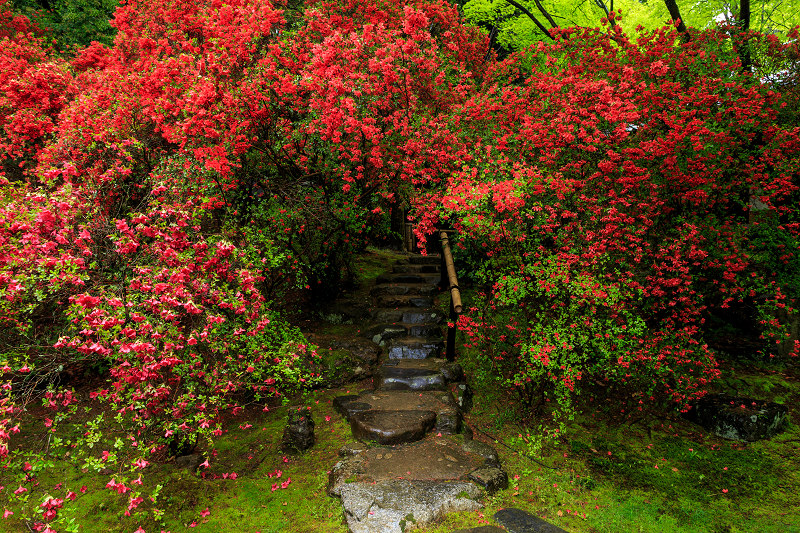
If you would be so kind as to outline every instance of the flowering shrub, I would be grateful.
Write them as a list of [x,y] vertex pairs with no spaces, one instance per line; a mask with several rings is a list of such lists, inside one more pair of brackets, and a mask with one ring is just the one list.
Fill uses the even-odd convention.
[[[445,188],[433,195],[423,210],[448,219],[487,259],[480,279],[491,287],[486,310],[462,317],[461,325],[476,342],[501,344],[493,353],[504,382],[530,401],[539,393],[551,390],[568,413],[571,398],[600,384],[605,393],[618,389],[635,413],[669,399],[680,406],[704,393],[706,385],[718,375],[714,355],[704,342],[704,324],[710,315],[730,306],[755,301],[765,309],[762,332],[778,341],[785,334],[771,310],[796,306],[792,276],[780,275],[796,264],[798,226],[796,216],[798,129],[775,123],[782,101],[778,92],[741,71],[722,31],[702,32],[689,43],[680,43],[675,31],[667,29],[630,38],[618,26],[605,30],[564,30],[555,44],[536,47],[532,73],[520,84],[488,92],[465,105],[460,114],[482,118],[461,133],[464,142],[476,146]],[[767,226],[785,253],[765,263],[764,248],[768,243],[756,229]]]
[[[472,244],[479,275],[488,288],[483,315],[476,309],[459,323],[477,344],[488,345],[499,380],[528,399],[552,392],[564,411],[588,383],[627,392],[635,410],[669,400],[684,405],[717,376],[714,355],[704,343],[704,321],[714,311],[751,299],[761,307],[765,334],[780,333],[782,316],[794,313],[798,127],[778,114],[785,97],[742,72],[723,32],[698,33],[684,44],[668,29],[630,39],[619,29],[563,30],[555,43],[494,63],[485,36],[460,23],[457,9],[444,2],[308,2],[302,16],[285,14],[271,3],[251,0],[130,1],[119,7],[112,22],[118,32],[113,46],[92,43],[68,62],[53,56],[24,19],[11,17],[4,2],[0,14],[10,29],[0,35],[0,150],[5,176],[0,184],[0,464],[19,488],[4,493],[10,512],[41,530],[68,525],[63,512],[77,496],[76,487],[42,487],[36,476],[51,465],[44,451],[17,445],[31,422],[24,411],[41,401],[44,429],[54,436],[51,448],[86,469],[115,472],[105,488],[125,499],[125,514],[150,513],[158,520],[158,487],[148,487],[140,472],[150,462],[212,440],[224,431],[222,417],[249,402],[282,397],[314,384],[314,348],[282,318],[277,305],[318,297],[350,276],[350,260],[381,225],[391,202],[408,201],[416,208],[421,241],[445,218]],[[787,47],[764,37],[762,45],[778,60]]]

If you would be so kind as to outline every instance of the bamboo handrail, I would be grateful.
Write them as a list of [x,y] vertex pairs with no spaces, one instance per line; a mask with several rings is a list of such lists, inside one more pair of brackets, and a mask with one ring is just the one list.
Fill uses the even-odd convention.
[[461,314],[463,310],[458,282],[452,255],[449,244],[449,239],[446,231],[440,231],[440,237],[444,260],[446,267],[449,284],[449,288],[451,295],[452,309],[457,314]]

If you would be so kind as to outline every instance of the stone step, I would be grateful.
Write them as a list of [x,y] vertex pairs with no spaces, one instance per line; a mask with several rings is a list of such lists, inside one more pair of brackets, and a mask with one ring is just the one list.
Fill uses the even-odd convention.
[[444,313],[435,309],[429,309],[409,307],[392,309],[384,308],[379,308],[371,310],[371,314],[376,322],[384,323],[397,324],[402,323],[407,324],[422,325],[441,324],[444,320]]
[[435,324],[408,324],[398,323],[396,324],[378,324],[369,328],[364,331],[363,335],[371,340],[380,346],[385,346],[390,340],[405,337],[425,337],[433,339],[442,339],[443,335],[441,327]]
[[418,481],[414,482],[403,479],[382,481],[378,483],[356,482],[347,484],[342,487],[340,495],[348,528],[350,533],[403,533],[412,527],[424,526],[441,520],[449,513],[478,510],[484,506],[478,501],[482,492],[474,483],[458,482],[430,482]]
[[447,390],[448,383],[459,382],[464,379],[464,372],[459,364],[436,358],[437,359],[413,360],[398,360],[388,361],[379,367],[373,381],[376,390],[410,390],[414,391],[433,390]]
[[[369,411],[429,411],[435,413],[435,421],[433,429],[444,434],[452,434],[457,433],[461,430],[462,416],[450,392],[434,391],[426,391],[422,392],[389,390],[391,391],[365,391],[358,395],[341,396],[334,399],[333,405],[352,425],[356,415]],[[359,427],[365,423],[363,417],[358,421]]]
[[372,442],[382,445],[393,445],[414,442],[421,439],[434,427],[436,420],[436,413],[432,411],[414,409],[416,410],[369,410],[352,415],[350,422],[352,434],[356,439],[366,442]]
[[386,295],[411,295],[423,297],[432,297],[439,292],[437,287],[428,283],[386,283],[373,286],[370,292],[371,297],[376,297]]
[[400,337],[390,340],[387,344],[385,350],[389,359],[423,359],[440,356],[444,347],[444,343],[441,339],[435,338]]
[[382,274],[376,278],[376,284],[399,284],[403,283],[414,284],[422,284],[437,285],[441,282],[441,277],[439,273],[392,273],[388,274]]
[[393,265],[392,270],[393,273],[413,273],[428,274],[439,273],[440,269],[439,264],[416,264],[402,263],[403,262]]
[[373,298],[374,307],[393,308],[406,307],[431,308],[434,303],[432,297],[415,295],[380,295]]
[[406,260],[408,263],[415,264],[432,264],[439,265],[441,262],[441,256],[437,254],[438,255],[429,255],[425,256],[417,254],[407,256]]

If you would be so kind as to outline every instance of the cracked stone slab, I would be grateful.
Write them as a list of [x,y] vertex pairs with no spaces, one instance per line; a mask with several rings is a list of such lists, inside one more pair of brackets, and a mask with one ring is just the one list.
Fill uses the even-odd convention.
[[442,518],[448,513],[477,510],[483,507],[479,500],[482,491],[472,483],[464,482],[438,482],[395,480],[388,480],[376,483],[358,482],[345,484],[340,491],[346,520],[351,533],[402,533],[413,526],[418,527],[434,522]]

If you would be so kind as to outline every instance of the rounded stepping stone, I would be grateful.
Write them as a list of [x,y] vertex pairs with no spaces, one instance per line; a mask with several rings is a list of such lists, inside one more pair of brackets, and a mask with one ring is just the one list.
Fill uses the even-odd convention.
[[358,413],[351,417],[351,428],[353,435],[356,439],[367,441],[373,441],[383,445],[393,445],[417,441],[423,438],[427,432],[434,428],[437,416],[435,412],[423,410],[371,410]]

